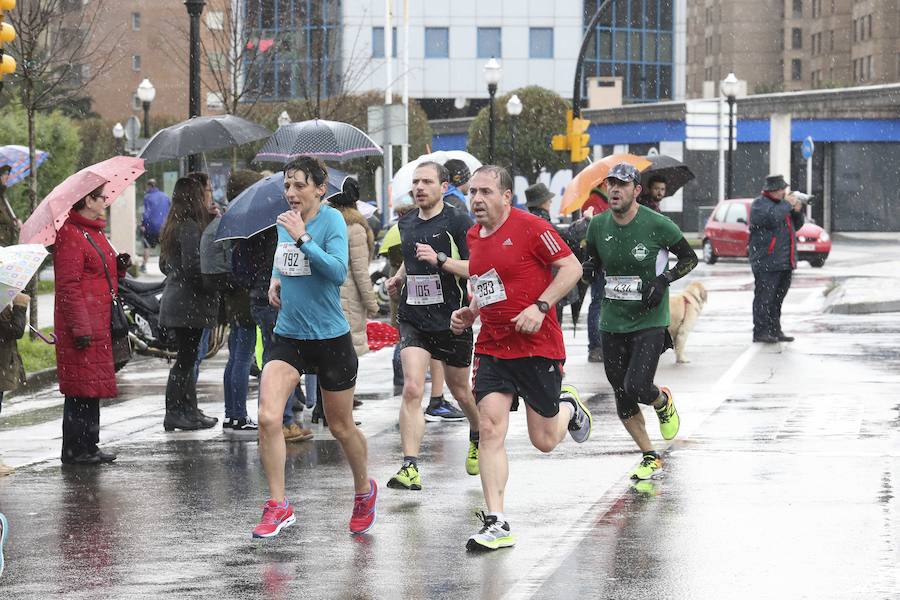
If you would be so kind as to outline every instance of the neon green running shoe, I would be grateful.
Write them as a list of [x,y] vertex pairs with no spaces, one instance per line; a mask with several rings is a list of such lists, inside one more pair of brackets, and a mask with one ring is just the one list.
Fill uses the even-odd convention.
[[466,546],[468,551],[485,551],[496,550],[500,548],[512,547],[516,541],[515,537],[512,533],[508,522],[498,522],[496,517],[492,515],[486,515],[482,512],[476,514],[483,524],[480,531],[468,539]]
[[636,480],[643,480],[654,479],[662,474],[662,462],[659,458],[649,454],[644,454],[641,463],[630,472],[631,479]]
[[478,445],[474,442],[470,440],[469,448],[466,460],[466,472],[472,476],[476,476],[480,474],[480,469],[478,460],[479,456],[479,450]]
[[559,400],[571,402],[575,408],[574,413],[568,425],[569,432],[573,440],[578,443],[582,443],[588,440],[592,431],[592,415],[590,411],[582,401],[576,388],[571,385],[563,385],[560,393]]
[[673,402],[671,390],[662,386],[661,390],[667,399],[666,405],[660,409],[656,409],[656,413],[659,419],[660,432],[665,440],[671,440],[675,438],[680,428],[680,419]]
[[420,473],[415,464],[407,463],[402,466],[396,475],[393,476],[387,483],[388,487],[395,489],[422,490]]

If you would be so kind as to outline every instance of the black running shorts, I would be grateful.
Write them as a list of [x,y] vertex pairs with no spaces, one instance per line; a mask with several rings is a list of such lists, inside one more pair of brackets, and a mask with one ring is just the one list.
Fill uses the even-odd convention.
[[340,337],[323,340],[299,340],[274,334],[274,340],[269,356],[269,360],[278,360],[288,363],[300,373],[317,374],[320,387],[324,390],[337,392],[349,389],[355,386],[358,368],[358,359],[352,341],[350,332]]
[[428,351],[434,359],[440,360],[450,367],[461,368],[467,368],[472,364],[473,341],[473,331],[468,330],[460,335],[454,335],[450,330],[439,332],[428,332],[417,329],[414,325],[401,321],[399,325],[401,350],[408,347],[417,347]]
[[477,403],[490,393],[500,392],[512,394],[513,398],[512,410],[517,410],[519,396],[530,407],[543,417],[552,418],[559,412],[559,400],[563,376],[563,362],[541,357],[531,357],[511,359],[502,359],[488,355],[475,354],[473,371],[473,392]]

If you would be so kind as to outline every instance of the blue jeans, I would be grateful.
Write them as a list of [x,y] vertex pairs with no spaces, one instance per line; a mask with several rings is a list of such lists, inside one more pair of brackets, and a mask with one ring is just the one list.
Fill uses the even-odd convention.
[[600,325],[602,301],[604,297],[605,277],[602,271],[597,273],[591,284],[590,292],[591,296],[588,313],[588,349],[591,350],[601,347],[601,340]]
[[200,366],[208,351],[209,347],[209,341],[211,330],[209,329],[204,329],[199,344],[197,357],[195,362],[193,374],[195,386],[199,376]]
[[[277,310],[269,305],[263,305],[251,303],[251,314],[261,331],[263,343],[263,366],[268,361],[270,349],[274,340],[274,330],[277,319]],[[293,405],[296,395],[293,392],[285,404],[283,416],[283,425],[289,425],[294,422]],[[315,396],[313,396],[313,402],[315,402]]]
[[250,368],[255,356],[256,332],[256,327],[239,327],[232,325],[230,331],[228,342],[229,357],[224,372],[224,380],[225,418],[239,419],[247,417],[246,405],[249,383]]

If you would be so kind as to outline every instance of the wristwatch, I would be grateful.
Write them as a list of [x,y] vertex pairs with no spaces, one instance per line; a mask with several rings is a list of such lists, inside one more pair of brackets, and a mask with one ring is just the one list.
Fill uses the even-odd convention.
[[534,303],[538,308],[541,313],[546,314],[550,311],[550,306],[547,302],[540,300],[534,301]]
[[437,255],[437,267],[441,270],[448,259],[448,256],[443,252],[438,252]]
[[296,245],[299,249],[301,247],[306,243],[312,241],[312,237],[308,233],[304,232],[296,241]]

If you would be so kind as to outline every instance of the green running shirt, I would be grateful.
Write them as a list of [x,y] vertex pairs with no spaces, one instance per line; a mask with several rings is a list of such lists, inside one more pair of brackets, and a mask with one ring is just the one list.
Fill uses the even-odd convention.
[[613,333],[628,333],[656,327],[667,327],[669,323],[668,289],[660,305],[651,309],[645,308],[641,301],[641,290],[651,281],[666,270],[668,263],[668,249],[683,238],[683,234],[676,224],[667,217],[640,205],[637,215],[631,222],[623,226],[614,222],[611,209],[591,219],[587,235],[587,244],[592,255],[599,257],[607,280],[601,312],[600,330]]

